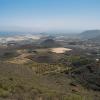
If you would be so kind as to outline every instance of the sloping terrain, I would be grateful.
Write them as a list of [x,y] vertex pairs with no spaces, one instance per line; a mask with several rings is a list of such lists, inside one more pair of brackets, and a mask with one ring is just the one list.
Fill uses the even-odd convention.
[[59,43],[52,39],[47,39],[45,40],[39,44],[43,47],[47,47],[49,48],[53,47],[57,47],[61,46]]
[[100,42],[100,35],[96,37],[89,40],[96,42]]
[[[33,65],[29,67],[28,65],[21,65],[6,63],[2,63],[1,61],[0,66],[0,100],[49,100],[84,100],[93,100],[98,97],[99,98],[99,93],[97,92],[93,92],[91,89],[90,91],[84,88],[78,84],[74,82],[75,81],[66,75],[67,74],[60,73],[60,71],[56,72],[52,72],[44,75],[40,74],[38,75],[33,72],[35,71],[30,68],[35,66],[33,66]],[[95,99],[97,100],[99,100],[99,99]],[[96,95],[97,97],[94,96]],[[40,70],[39,68],[38,70]]]
[[[74,49],[74,47],[71,51],[67,51],[63,53],[58,53],[52,52],[51,53],[50,48],[40,47],[31,44],[31,46],[26,45],[17,47],[1,48],[0,51],[0,100],[99,100],[100,98],[100,65],[99,56],[94,53],[92,54],[91,52],[94,52],[94,50],[90,52],[88,49],[85,50],[81,49]],[[88,51],[91,55],[87,55]],[[98,58],[98,60],[94,59]]]
[[100,30],[87,30],[89,31],[85,31],[80,34],[80,37],[84,39],[90,39],[100,36]]

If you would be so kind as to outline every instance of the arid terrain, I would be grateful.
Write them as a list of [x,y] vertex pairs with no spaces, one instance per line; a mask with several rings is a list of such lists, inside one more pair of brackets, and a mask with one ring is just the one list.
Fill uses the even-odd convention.
[[41,35],[41,37],[37,39],[32,39],[15,41],[7,41],[0,44],[0,100],[100,100],[100,48],[100,44],[89,39],[90,40],[79,39],[73,38],[69,38],[65,35],[63,39],[60,35],[56,35],[55,37],[51,38],[51,34],[50,36]]

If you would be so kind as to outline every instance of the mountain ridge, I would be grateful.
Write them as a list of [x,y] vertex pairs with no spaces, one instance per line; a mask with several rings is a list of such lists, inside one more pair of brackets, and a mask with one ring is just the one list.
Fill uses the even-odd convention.
[[83,39],[90,39],[100,36],[100,30],[88,30],[86,31],[85,31],[81,33],[80,32],[80,37]]

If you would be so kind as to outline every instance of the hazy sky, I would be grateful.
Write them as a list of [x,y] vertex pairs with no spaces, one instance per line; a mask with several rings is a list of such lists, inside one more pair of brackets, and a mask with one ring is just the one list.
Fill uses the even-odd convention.
[[100,0],[0,0],[0,31],[57,31],[75,31],[89,29],[100,29]]

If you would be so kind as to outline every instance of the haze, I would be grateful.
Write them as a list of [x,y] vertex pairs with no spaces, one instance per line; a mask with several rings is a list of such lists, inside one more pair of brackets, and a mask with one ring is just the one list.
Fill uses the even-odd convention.
[[37,32],[60,31],[80,31],[90,29],[100,29],[100,12],[99,14],[100,8],[100,0],[0,0],[0,31],[32,31]]

